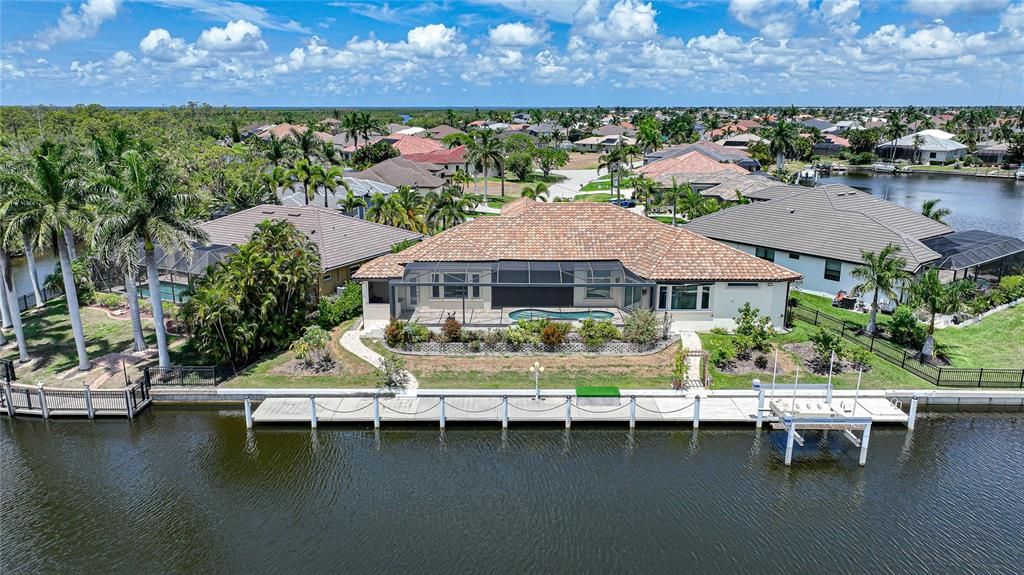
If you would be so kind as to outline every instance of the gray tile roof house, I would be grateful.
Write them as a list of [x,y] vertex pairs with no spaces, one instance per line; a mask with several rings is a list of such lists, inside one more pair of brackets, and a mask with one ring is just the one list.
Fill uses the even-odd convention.
[[709,141],[701,141],[693,143],[677,145],[647,154],[644,158],[644,165],[666,158],[677,156],[693,151],[697,151],[716,161],[734,163],[751,171],[758,171],[761,167],[760,163],[742,149],[728,148]]
[[772,188],[791,187],[782,185],[779,181],[762,174],[740,174],[727,169],[718,172],[702,175],[690,181],[693,188],[704,196],[717,198],[724,201],[737,201],[740,193],[744,198],[754,201],[759,200],[775,199],[771,192],[760,193]]
[[[389,194],[397,190],[397,187],[376,181],[346,177],[344,179],[356,197],[364,197],[371,196],[376,193]],[[304,183],[295,182],[290,188],[279,188],[278,193],[279,202],[286,206],[307,206]],[[347,191],[339,186],[335,189],[334,193],[328,195],[328,208],[337,209],[339,200],[347,195]],[[308,203],[310,205],[324,207],[324,197],[318,191]]]
[[940,254],[925,246],[922,240],[952,233],[950,228],[903,207],[843,185],[829,185],[798,190],[791,186],[773,188],[779,197],[773,200],[737,206],[699,218],[687,224],[686,228],[712,239],[856,263],[862,262],[861,250],[878,251],[891,243],[901,247],[900,255],[907,261],[906,270],[913,272],[925,264],[940,259]]
[[390,252],[393,245],[407,240],[423,238],[420,234],[347,216],[336,210],[312,206],[289,206],[261,205],[204,223],[201,227],[207,232],[211,245],[234,246],[247,242],[258,224],[267,220],[284,220],[292,223],[316,244],[321,258],[321,268],[325,273],[320,281],[320,293],[326,295],[334,292],[337,286],[350,278],[355,266]]
[[[444,180],[432,173],[431,165],[417,163],[401,157],[395,157],[379,163],[364,170],[347,174],[346,177],[376,181],[397,187],[408,186],[418,189],[436,189],[444,186]],[[432,170],[440,170],[439,166]]]

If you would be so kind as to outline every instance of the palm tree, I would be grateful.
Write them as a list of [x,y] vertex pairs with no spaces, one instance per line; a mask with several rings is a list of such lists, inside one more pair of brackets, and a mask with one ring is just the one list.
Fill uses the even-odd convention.
[[423,233],[427,233],[427,225],[424,218],[425,206],[424,197],[411,187],[407,186],[401,186],[393,193],[389,195],[396,203],[402,215],[400,227],[413,231]]
[[457,186],[464,193],[468,184],[470,184],[473,180],[466,171],[459,169],[451,176],[451,183]]
[[953,213],[950,209],[937,207],[941,200],[939,199],[931,199],[923,202],[921,214],[941,224],[946,224],[945,218]]
[[314,186],[316,181],[322,170],[319,166],[312,165],[304,159],[301,159],[296,161],[292,168],[287,173],[288,177],[291,182],[293,190],[295,184],[299,183],[303,184],[303,190],[305,198],[305,205],[308,205],[314,194]]
[[301,132],[298,131],[293,128],[289,139],[291,143],[308,164],[316,153],[318,147],[319,141],[316,137],[312,129],[307,129]]
[[271,170],[260,175],[260,180],[263,188],[273,192],[276,204],[277,193],[282,189],[288,187],[292,180],[288,170],[280,166],[274,166]]
[[483,199],[486,203],[488,196],[488,183],[489,167],[493,165],[500,166],[504,158],[502,142],[497,138],[492,130],[479,130],[472,142],[468,143],[466,158],[469,163],[479,164],[483,167],[484,187]]
[[694,190],[688,183],[684,183],[681,187],[681,193],[677,201],[677,210],[681,211],[686,214],[687,220],[691,221],[703,215],[708,200],[698,192]]
[[13,244],[13,238],[20,235],[6,220],[0,229],[0,290],[3,290],[4,298],[3,304],[9,309],[9,315],[15,334],[19,356],[19,361],[23,363],[30,361],[18,303],[13,280],[11,260],[8,245]]
[[612,192],[616,194],[617,199],[621,199],[617,178],[622,169],[622,164],[626,161],[625,152],[621,146],[617,146],[598,158],[598,164],[597,173],[599,174],[602,168],[607,169],[610,177],[610,188]]
[[644,205],[645,214],[647,212],[649,201],[653,198],[656,186],[656,182],[649,178],[642,176],[636,176],[633,181],[633,200],[640,202]]
[[338,188],[342,188],[350,191],[350,187],[343,177],[343,169],[337,166],[333,166],[327,169],[317,167],[317,178],[314,184],[314,188],[322,191],[324,199],[324,207],[329,209],[328,196],[338,194]]
[[0,218],[14,229],[22,230],[31,229],[36,230],[37,247],[42,247],[43,238],[50,237],[56,238],[67,305],[78,357],[78,370],[85,371],[90,370],[76,288],[71,266],[71,258],[67,239],[73,227],[85,228],[89,218],[82,201],[85,196],[85,166],[81,157],[60,144],[45,141],[33,151],[28,169],[4,171],[0,176],[0,184],[6,191],[0,202]]
[[893,244],[889,244],[877,253],[870,251],[862,251],[862,265],[855,267],[850,274],[860,282],[851,289],[852,295],[859,296],[869,291],[873,292],[869,322],[865,332],[874,335],[877,325],[878,298],[880,293],[894,299],[898,297],[896,290],[906,280],[910,277],[905,269],[906,262],[904,258],[898,256],[900,248]]
[[364,198],[360,196],[355,196],[350,187],[346,186],[346,196],[338,202],[338,206],[348,215],[355,216],[360,208],[365,208],[367,204]]
[[426,211],[426,218],[434,231],[440,231],[465,222],[472,211],[480,201],[480,197],[473,194],[465,194],[456,188],[452,187],[446,187],[439,193],[431,190],[425,197],[425,202],[428,207]]
[[886,116],[886,122],[884,130],[885,137],[892,141],[892,150],[891,161],[895,161],[895,156],[897,149],[897,140],[903,136],[907,130],[907,125],[903,122],[903,118],[898,110],[890,110]]
[[786,157],[793,157],[798,153],[800,136],[795,123],[789,122],[784,120],[780,120],[770,126],[763,136],[769,140],[768,147],[770,153],[775,156],[776,162],[776,169],[781,171],[784,167]]
[[678,206],[681,200],[689,193],[693,191],[689,183],[679,185],[673,176],[671,186],[661,192],[661,196],[659,200],[660,205],[665,206],[670,206],[672,209],[672,226],[675,227],[677,220],[677,216]]
[[913,144],[914,160],[915,163],[920,164],[920,148],[924,141],[924,137],[918,133],[914,133],[912,141]]
[[128,259],[137,259],[137,245],[142,244],[149,287],[149,295],[155,326],[160,368],[169,368],[170,363],[162,303],[159,274],[155,253],[158,244],[165,253],[191,254],[193,242],[206,241],[207,235],[198,222],[183,215],[201,201],[194,192],[178,187],[174,176],[161,158],[131,150],[123,156],[121,173],[116,177],[104,177],[99,183],[110,192],[100,200],[102,218],[97,230],[97,237],[115,246],[116,253],[127,254]]
[[275,167],[288,156],[288,151],[285,142],[277,137],[273,134],[270,134],[269,138],[266,142],[264,149],[264,155],[269,162]]
[[916,282],[910,285],[910,292],[911,300],[915,306],[924,307],[929,315],[926,340],[921,351],[922,358],[926,360],[931,358],[934,353],[934,333],[935,315],[942,313],[955,313],[961,309],[967,296],[974,288],[966,279],[943,285],[939,278],[938,270],[933,268],[929,270]]
[[521,193],[522,197],[537,201],[546,202],[548,201],[548,194],[549,188],[545,183],[541,182],[532,187],[528,186],[524,187]]
[[362,127],[360,123],[360,116],[358,112],[352,112],[344,117],[341,122],[340,126],[347,139],[353,140],[354,149],[359,149],[359,137],[361,133]]

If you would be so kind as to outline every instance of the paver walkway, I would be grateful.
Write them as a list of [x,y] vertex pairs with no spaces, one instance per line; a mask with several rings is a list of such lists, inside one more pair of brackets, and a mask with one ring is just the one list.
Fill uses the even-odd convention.
[[[345,332],[339,341],[343,348],[375,367],[379,366],[382,356],[369,348],[360,339],[361,332],[355,329]],[[404,392],[399,395],[406,395],[415,396],[419,387],[418,381],[414,375],[410,372],[406,371],[407,377],[407,383]]]

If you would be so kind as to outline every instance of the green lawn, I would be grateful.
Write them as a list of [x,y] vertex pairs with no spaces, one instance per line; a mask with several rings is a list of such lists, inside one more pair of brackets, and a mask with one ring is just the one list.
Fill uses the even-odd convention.
[[[863,374],[861,389],[920,388],[929,388],[931,384],[876,356],[871,363],[871,369]],[[772,381],[771,367],[773,360],[773,353],[768,354],[769,366],[765,372],[741,374],[722,373],[713,365],[709,366],[713,381],[713,389],[751,389],[752,379],[757,378],[766,383]],[[799,361],[796,356],[780,348],[787,343],[794,343],[807,341],[816,328],[801,322],[790,333],[777,335],[772,340],[780,349],[780,359],[784,354],[789,357],[794,365]],[[716,348],[729,344],[733,336],[708,333],[699,334],[705,352],[713,353]],[[855,389],[857,380],[857,372],[847,372],[834,375],[832,380],[836,389]],[[827,375],[812,374],[801,367],[800,376],[800,383],[826,383],[828,379]],[[784,370],[780,368],[777,381],[792,383],[795,376],[795,369]]]
[[[840,308],[833,307],[831,298],[819,296],[797,291],[792,291],[791,296],[796,298],[801,304],[814,310],[829,314],[833,317],[864,326],[867,326],[869,319],[868,314]],[[879,313],[876,320],[881,324],[887,323],[891,319],[889,315]],[[870,295],[866,295],[865,298],[870,298]]]
[[606,202],[613,199],[615,196],[609,193],[582,193],[572,198],[572,202]]
[[977,323],[963,328],[949,327],[936,331],[936,340],[945,350],[954,366],[960,367],[1024,369],[1024,305],[1018,305],[1014,307],[989,316]]
[[489,198],[486,204],[489,207],[497,209],[501,209],[505,205],[521,198],[517,197],[506,196],[504,197],[498,196]]
[[351,320],[332,330],[330,349],[335,360],[340,366],[340,373],[325,375],[298,375],[283,373],[273,373],[274,369],[294,359],[294,353],[287,351],[271,354],[246,368],[243,373],[227,381],[223,387],[246,388],[370,388],[377,386],[379,379],[374,373],[374,367],[343,349],[339,342],[341,334],[348,330],[356,320]]
[[[27,382],[45,382],[51,385],[56,375],[76,367],[78,363],[76,350],[65,299],[59,298],[49,302],[41,309],[30,308],[21,314],[29,355],[37,360],[30,365],[31,371],[25,366],[16,369],[20,381]],[[103,310],[84,306],[81,313],[86,340],[86,347],[89,357],[93,360],[107,354],[131,350],[133,343],[132,326],[126,315],[124,319],[111,319]],[[152,321],[144,318],[143,325],[148,344],[155,347],[155,338]],[[0,352],[0,357],[16,361],[18,357],[17,348],[13,346]],[[10,341],[14,341],[13,330],[6,332]],[[175,338],[171,335],[172,344]]]
[[[562,175],[552,174],[545,176],[540,172],[535,172],[527,176],[526,180],[519,180],[514,174],[508,173],[505,182],[508,183],[545,183],[550,184],[559,182],[567,179]],[[501,177],[489,176],[486,180],[490,183],[501,183]],[[472,180],[481,183],[486,179],[482,177],[477,177]]]
[[[611,182],[609,176],[602,176],[584,185],[580,191],[592,191],[611,190]],[[633,185],[632,179],[626,178],[620,184],[620,188],[631,188]]]

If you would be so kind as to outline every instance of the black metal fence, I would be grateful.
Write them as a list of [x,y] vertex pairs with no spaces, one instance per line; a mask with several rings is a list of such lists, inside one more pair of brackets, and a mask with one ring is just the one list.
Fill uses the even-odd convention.
[[[36,305],[36,299],[33,293],[20,295],[17,299],[19,311],[24,311]],[[43,304],[49,301],[64,296],[62,291],[45,288],[41,288],[40,293]]]
[[5,359],[0,359],[0,383],[8,383],[16,381],[16,376],[13,362]]
[[216,366],[173,366],[168,368],[148,367],[144,369],[144,377],[149,385],[159,387],[214,387],[223,381],[226,376]]
[[1024,388],[1024,369],[968,368],[961,368],[938,366],[921,361],[917,355],[885,339],[864,333],[862,324],[847,321],[801,304],[790,307],[790,318],[824,328],[841,334],[843,338],[867,349],[883,359],[937,386],[966,387]]

